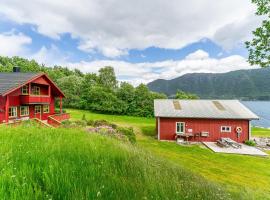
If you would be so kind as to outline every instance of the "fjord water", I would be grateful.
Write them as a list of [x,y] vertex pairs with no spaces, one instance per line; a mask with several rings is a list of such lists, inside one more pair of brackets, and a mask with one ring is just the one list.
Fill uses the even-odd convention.
[[254,120],[250,123],[252,123],[252,125],[261,127],[270,128],[270,101],[242,101],[243,104],[260,117],[260,120]]

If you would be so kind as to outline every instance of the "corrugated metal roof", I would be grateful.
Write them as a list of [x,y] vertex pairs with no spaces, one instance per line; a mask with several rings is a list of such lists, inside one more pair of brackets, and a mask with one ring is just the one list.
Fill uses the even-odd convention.
[[[154,100],[154,111],[156,117],[170,117],[174,118],[178,117],[185,118],[200,118],[223,119],[259,119],[259,117],[248,109],[242,103],[237,100],[181,100],[164,99],[160,100]],[[181,110],[174,108],[175,101],[178,101],[181,106]]]
[[1,95],[8,91],[21,85],[31,79],[40,74],[41,73],[26,73],[15,72],[11,73],[0,73],[0,95]]

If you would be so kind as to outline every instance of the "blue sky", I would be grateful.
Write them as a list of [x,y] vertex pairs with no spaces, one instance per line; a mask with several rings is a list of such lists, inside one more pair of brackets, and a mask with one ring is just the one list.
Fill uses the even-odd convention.
[[71,0],[69,2],[48,0],[44,1],[27,1],[28,3],[17,0],[4,0],[0,6],[0,55],[7,56],[19,56],[36,60],[49,66],[60,64],[67,66],[72,69],[77,68],[84,72],[97,72],[100,67],[110,65],[114,67],[117,75],[121,80],[128,81],[134,84],[145,83],[158,78],[171,79],[186,73],[199,72],[211,72],[215,73],[224,72],[240,69],[246,69],[255,68],[246,62],[247,52],[243,42],[251,38],[251,33],[260,23],[260,19],[254,15],[255,6],[245,0],[226,0],[216,1],[210,0],[198,1],[194,0],[188,1],[181,1],[173,0],[169,2],[163,0],[146,2],[141,0],[137,1],[109,0],[102,3],[97,1]]

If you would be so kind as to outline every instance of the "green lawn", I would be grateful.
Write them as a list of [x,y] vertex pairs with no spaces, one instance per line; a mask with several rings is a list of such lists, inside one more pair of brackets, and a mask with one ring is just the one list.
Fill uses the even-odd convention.
[[252,136],[259,137],[270,137],[270,129],[264,128],[252,127]]
[[[154,135],[155,127],[155,120],[153,119],[135,117],[106,115],[100,114],[94,114],[87,111],[69,110],[73,119],[81,119],[84,112],[87,119],[104,119],[119,124],[129,126],[133,126],[137,132],[137,145],[163,159],[168,160],[168,163],[173,163],[182,168],[185,168],[221,185],[233,194],[236,199],[240,198],[249,199],[270,199],[270,159],[258,157],[222,154],[216,154],[202,146],[181,146],[168,142],[159,142],[152,137],[144,136],[147,135]],[[254,133],[258,136],[259,129],[253,129]]]
[[210,199],[229,199],[228,194],[219,186],[206,180],[202,177],[192,173],[187,170],[167,161],[148,152],[137,146],[104,136],[86,132],[79,129],[69,129],[59,128],[55,129],[40,127],[36,127],[32,124],[24,124],[17,127],[12,127],[0,126],[0,157],[0,199],[39,199],[105,199],[121,199],[125,200],[130,199]]

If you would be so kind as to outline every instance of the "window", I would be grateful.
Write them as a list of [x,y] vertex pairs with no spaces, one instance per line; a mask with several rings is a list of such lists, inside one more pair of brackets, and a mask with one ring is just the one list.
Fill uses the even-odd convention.
[[41,113],[41,106],[35,106],[35,114],[37,114]]
[[17,117],[17,107],[9,107],[9,117]]
[[21,106],[20,109],[20,116],[28,116],[29,114],[29,106]]
[[221,126],[221,132],[227,132],[227,133],[231,132],[231,126]]
[[36,86],[33,86],[32,93],[35,95],[40,95],[40,87]]
[[179,134],[184,134],[185,127],[185,123],[183,122],[176,122],[176,133]]
[[21,93],[24,95],[28,95],[28,85],[24,85],[21,89]]
[[43,105],[43,113],[49,113],[49,105]]

